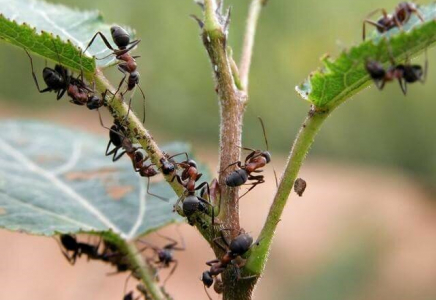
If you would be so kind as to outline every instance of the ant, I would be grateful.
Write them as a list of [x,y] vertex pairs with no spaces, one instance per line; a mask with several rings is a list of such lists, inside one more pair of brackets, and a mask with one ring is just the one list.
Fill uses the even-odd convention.
[[373,80],[376,86],[379,90],[383,89],[386,82],[389,82],[397,79],[404,95],[406,95],[407,91],[407,83],[414,83],[418,81],[425,83],[427,75],[428,65],[427,51],[425,51],[425,64],[423,68],[421,65],[412,65],[407,58],[406,63],[402,64],[396,64],[391,54],[391,66],[386,69],[384,68],[382,63],[378,61],[374,60],[368,60],[365,64],[365,68],[368,73]]
[[218,243],[216,239],[214,241],[225,253],[221,259],[216,259],[206,262],[207,265],[210,266],[210,270],[203,272],[201,279],[205,287],[210,287],[214,283],[214,279],[220,274],[224,272],[227,267],[232,263],[236,268],[237,276],[237,280],[246,279],[252,278],[252,276],[241,278],[240,269],[242,267],[242,263],[235,260],[244,255],[251,247],[253,243],[253,239],[248,233],[241,232],[229,243],[226,239],[223,233],[224,230],[222,230],[220,239],[222,239],[226,245],[226,247]]
[[[96,37],[100,36],[103,41],[108,48],[113,51],[110,55],[115,55],[117,60],[124,61],[118,64],[118,70],[124,74],[124,76],[120,83],[114,96],[118,93],[128,74],[129,74],[127,81],[127,87],[126,91],[121,93],[122,98],[128,91],[132,91],[137,85],[142,93],[142,95],[145,102],[145,96],[139,84],[140,73],[137,70],[136,58],[140,56],[131,56],[129,52],[140,43],[141,40],[130,41],[130,36],[126,30],[119,26],[113,26],[110,28],[112,39],[119,49],[113,48],[104,34],[99,31],[93,36],[86,48],[83,52],[86,52],[88,48],[92,45]],[[131,105],[133,94],[129,101],[129,112]],[[144,108],[144,114],[143,119],[145,119],[145,105]]]
[[[262,168],[271,161],[271,155],[267,148],[269,148],[264,125],[263,120],[259,117],[258,117],[261,124],[265,140],[267,151],[256,150],[249,148],[242,147],[242,149],[247,150],[252,152],[247,156],[243,166],[241,161],[238,161],[227,166],[222,172],[223,172],[228,168],[236,164],[239,168],[231,173],[226,177],[226,185],[230,187],[237,187],[245,184],[248,180],[255,181],[247,185],[252,185],[239,199],[244,196],[258,185],[265,182],[263,175],[257,175],[255,176],[251,173],[259,173],[263,172]],[[276,179],[276,185],[277,183],[277,178],[274,170],[274,172]]]
[[[79,257],[83,254],[87,255],[88,259],[99,259],[100,257],[98,250],[100,246],[100,241],[97,245],[93,245],[85,243],[79,242],[75,236],[67,234],[62,234],[60,237],[61,245],[61,249],[62,253],[70,264],[74,265],[76,261],[77,257]],[[73,252],[71,256],[69,254],[70,250]]]
[[140,296],[136,297],[138,298],[134,298],[133,293],[133,291],[130,291],[130,292],[126,294],[123,298],[123,300],[138,300],[142,297]]
[[155,246],[145,241],[141,240],[139,241],[145,244],[149,247],[154,251],[154,257],[147,259],[148,262],[156,265],[157,270],[165,268],[169,268],[171,264],[174,264],[169,274],[163,283],[163,287],[176,270],[178,265],[178,260],[174,259],[173,252],[176,251],[182,251],[186,250],[185,242],[182,236],[178,230],[177,230],[179,234],[181,241],[182,246],[178,247],[178,242],[175,240],[157,233],[158,236],[169,241],[170,243],[166,245],[161,248]]
[[[384,33],[388,31],[393,28],[397,27],[401,29],[404,24],[409,20],[412,14],[416,14],[421,21],[424,22],[424,19],[421,13],[419,12],[418,7],[415,3],[411,2],[400,2],[395,9],[394,13],[392,15],[388,14],[385,9],[378,9],[370,13],[363,22],[363,30],[362,34],[364,42],[366,38],[366,23],[375,26],[379,33]],[[379,20],[375,21],[368,19],[380,10],[382,12],[382,16]]]
[[160,161],[162,173],[165,175],[169,175],[173,173],[176,169],[176,168],[179,164],[174,161],[173,158],[178,156],[181,155],[185,155],[186,157],[186,161],[189,161],[189,158],[187,153],[185,152],[181,152],[183,153],[180,153],[170,156],[166,153],[164,153],[164,157],[161,158]]
[[[101,126],[109,130],[109,141],[107,146],[105,156],[113,156],[112,158],[113,162],[118,161],[124,154],[128,155],[132,162],[135,172],[138,172],[141,177],[145,177],[148,179],[147,184],[147,193],[160,199],[168,202],[168,199],[152,193],[149,191],[150,183],[150,178],[158,174],[158,171],[154,168],[155,164],[151,164],[147,165],[145,162],[150,158],[148,156],[144,156],[139,150],[143,147],[135,147],[132,143],[127,137],[127,129],[123,126],[116,120],[110,129],[104,125],[102,119],[100,114],[100,120]],[[113,143],[114,147],[111,151],[110,148]],[[121,153],[117,154],[120,149],[123,149]]]
[[[101,99],[94,95],[94,91],[85,84],[81,79],[71,76],[66,68],[59,64],[56,64],[54,69],[47,67],[43,68],[43,79],[47,86],[44,90],[40,88],[34,69],[33,60],[27,49],[24,49],[30,60],[32,73],[33,78],[37,88],[40,93],[51,92],[57,92],[57,100],[60,100],[66,92],[71,98],[70,102],[77,105],[87,105],[88,109],[92,110],[97,109],[105,105],[106,105],[106,96],[109,91],[107,90],[103,93]],[[79,76],[83,79],[83,74]],[[56,46],[53,41],[54,48]],[[59,55],[58,58],[60,62]]]

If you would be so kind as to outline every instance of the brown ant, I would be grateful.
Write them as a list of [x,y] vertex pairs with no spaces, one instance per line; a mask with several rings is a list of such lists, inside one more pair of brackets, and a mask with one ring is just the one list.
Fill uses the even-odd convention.
[[173,173],[176,169],[179,164],[172,159],[180,155],[185,155],[186,157],[186,161],[190,160],[189,159],[188,154],[185,152],[181,152],[183,153],[180,153],[170,156],[166,153],[164,153],[164,157],[161,158],[160,161],[162,173],[165,175],[169,175]]
[[[421,21],[424,22],[424,19],[420,12],[419,13],[418,7],[415,3],[411,2],[400,2],[395,9],[394,13],[392,15],[388,14],[385,9],[378,9],[370,13],[363,22],[363,30],[362,34],[364,42],[366,38],[366,23],[375,26],[379,33],[385,33],[391,29],[396,27],[401,29],[404,24],[409,20],[412,14],[416,14]],[[378,20],[374,21],[369,18],[379,11],[383,12],[382,13],[382,17]]]
[[225,253],[221,259],[214,259],[205,263],[211,268],[207,271],[203,272],[201,279],[205,287],[210,287],[214,282],[214,278],[216,278],[219,274],[223,273],[230,264],[234,265],[236,268],[237,276],[237,280],[246,279],[252,278],[254,276],[245,277],[241,278],[240,269],[243,263],[236,260],[245,254],[251,247],[253,243],[253,239],[248,233],[241,232],[229,243],[226,239],[223,233],[224,230],[222,230],[220,239],[222,239],[226,245],[225,247],[219,243],[215,239],[214,241]]
[[169,241],[170,243],[166,245],[161,248],[155,246],[145,241],[141,240],[139,241],[145,244],[149,247],[154,251],[154,257],[147,259],[148,262],[156,266],[157,271],[164,268],[169,268],[171,264],[174,264],[169,274],[163,283],[163,287],[176,270],[178,265],[178,261],[174,257],[174,251],[182,251],[186,250],[185,242],[182,236],[178,230],[177,230],[179,234],[182,246],[178,247],[178,242],[175,240],[157,233],[158,236]]
[[[94,110],[106,105],[106,95],[111,92],[107,89],[102,95],[101,99],[94,95],[94,91],[84,83],[82,74],[76,78],[70,75],[67,69],[60,64],[56,64],[54,69],[47,67],[43,68],[43,79],[47,86],[44,90],[40,88],[34,69],[33,60],[27,49],[24,49],[30,60],[32,73],[33,78],[37,88],[40,93],[51,92],[57,92],[57,100],[61,99],[66,92],[71,98],[70,102],[77,105],[86,105],[90,110]],[[54,48],[56,46],[53,41]],[[60,62],[59,55],[58,58]]]
[[[100,114],[99,114],[101,126],[109,130],[109,141],[106,149],[105,156],[113,156],[112,158],[113,162],[119,160],[124,154],[128,155],[132,162],[135,172],[138,172],[141,177],[145,177],[148,179],[147,184],[147,194],[154,196],[160,199],[165,201],[169,201],[168,199],[152,193],[149,191],[150,185],[150,178],[158,174],[158,171],[154,168],[155,164],[146,164],[146,162],[149,158],[148,156],[144,156],[139,150],[143,147],[135,147],[127,136],[127,129],[121,125],[119,121],[115,121],[111,128],[109,128],[104,125]],[[109,150],[112,144],[115,145],[113,149]],[[117,152],[122,149],[121,153]]]
[[[255,181],[247,185],[252,185],[240,198],[244,196],[258,185],[265,182],[263,175],[252,175],[252,173],[259,173],[263,172],[262,168],[271,161],[271,155],[267,148],[269,148],[264,125],[263,120],[259,117],[263,132],[267,149],[267,151],[255,150],[250,148],[240,147],[245,150],[251,151],[251,153],[247,156],[243,166],[241,161],[238,161],[227,166],[222,172],[223,172],[228,168],[236,164],[239,168],[228,175],[226,179],[226,185],[230,187],[237,187],[245,184],[248,180]],[[277,185],[277,178],[275,174],[276,180]]]
[[[121,93],[122,98],[128,91],[132,91],[137,85],[142,93],[143,98],[145,102],[145,96],[139,84],[140,73],[137,70],[137,65],[135,59],[140,56],[131,56],[129,52],[140,43],[141,40],[130,41],[130,36],[126,30],[119,26],[111,26],[111,33],[112,39],[119,49],[113,48],[104,34],[99,31],[93,37],[83,52],[86,52],[88,48],[92,45],[96,37],[100,36],[103,41],[108,48],[113,51],[110,55],[115,55],[117,60],[124,61],[118,64],[118,70],[124,74],[124,76],[120,83],[114,96],[118,93],[128,74],[129,74],[127,81],[127,90]],[[129,99],[129,112],[131,105],[133,95]],[[144,114],[143,119],[145,119],[145,105],[144,108]]]
[[391,54],[391,66],[385,69],[382,63],[378,61],[369,59],[365,64],[365,68],[374,82],[374,83],[379,90],[383,89],[386,82],[389,82],[397,79],[404,95],[406,95],[407,91],[407,83],[414,83],[418,81],[425,83],[427,75],[428,66],[427,51],[425,51],[425,64],[423,68],[421,65],[412,65],[407,58],[406,63],[402,64],[396,64]]

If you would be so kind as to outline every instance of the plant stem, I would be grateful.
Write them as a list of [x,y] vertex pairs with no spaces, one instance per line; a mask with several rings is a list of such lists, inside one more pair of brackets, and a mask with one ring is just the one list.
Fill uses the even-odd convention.
[[318,111],[314,108],[312,108],[302,126],[293,145],[283,176],[272,204],[263,228],[258,239],[259,243],[254,245],[251,250],[250,255],[244,267],[247,273],[260,275],[263,271],[267,260],[271,244],[277,225],[278,224],[300,169],[307,154],[321,126],[331,112],[322,111]]
[[143,257],[134,243],[128,243],[126,249],[129,258],[132,265],[138,270],[137,273],[140,276],[141,280],[150,296],[152,300],[162,300],[166,299],[157,283],[154,278],[154,270],[144,261]]
[[253,51],[255,37],[258,21],[262,8],[266,4],[266,0],[252,0],[249,10],[246,27],[246,29],[243,47],[240,65],[239,72],[240,70],[240,76],[241,84],[245,92],[248,90],[248,86],[250,69],[252,59]]

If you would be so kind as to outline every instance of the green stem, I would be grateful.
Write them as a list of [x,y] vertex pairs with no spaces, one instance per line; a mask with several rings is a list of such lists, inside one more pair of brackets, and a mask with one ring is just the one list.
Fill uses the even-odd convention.
[[293,187],[294,182],[297,176],[305,158],[321,126],[331,112],[322,111],[318,111],[313,108],[304,122],[300,130],[294,143],[281,181],[271,207],[263,228],[258,239],[259,243],[253,246],[251,250],[250,255],[245,266],[245,270],[250,274],[261,275],[264,269],[268,256],[272,240],[277,226],[279,222],[285,206]]
[[126,246],[126,250],[132,266],[138,271],[134,273],[138,274],[148,293],[152,300],[162,300],[166,299],[157,283],[154,278],[154,270],[145,262],[143,257],[136,246],[132,243],[128,243]]

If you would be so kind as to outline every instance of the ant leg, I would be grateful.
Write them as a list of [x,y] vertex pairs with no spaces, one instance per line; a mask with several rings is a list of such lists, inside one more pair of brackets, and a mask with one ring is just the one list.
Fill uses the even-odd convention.
[[240,161],[236,161],[238,162],[235,162],[229,165],[223,170],[218,173],[223,173],[225,171],[230,167],[236,165],[240,168],[242,168],[242,162]]
[[162,286],[164,287],[166,283],[173,274],[177,268],[178,264],[178,261],[177,260],[173,260],[174,264],[174,266],[171,270],[169,274],[165,280],[164,281]]
[[152,196],[156,197],[166,202],[169,202],[169,199],[162,197],[158,195],[154,194],[150,192],[149,191],[150,181],[150,177],[147,177],[148,181],[147,182],[147,194],[151,195]]
[[60,100],[62,98],[66,91],[66,89],[62,89],[64,90],[60,90],[57,95],[57,100]]
[[169,160],[177,156],[182,155],[184,155],[182,154],[186,155],[186,161],[190,160],[189,159],[187,152],[181,152],[183,153],[179,153],[171,156],[167,158]]
[[33,78],[39,92],[42,93],[48,92],[52,90],[52,89],[48,87],[42,90],[40,89],[38,81],[36,75],[34,71],[33,60],[31,56],[27,50],[28,49],[24,49],[30,60],[32,73]]
[[424,73],[423,78],[420,80],[423,85],[426,81],[428,72],[428,58],[427,47],[425,50],[425,56]]
[[63,255],[71,265],[73,265],[75,264],[76,256],[74,253],[73,256],[69,256],[68,252],[64,250],[62,246],[59,241],[55,238],[54,238],[59,246],[62,254],[63,254]]
[[124,74],[123,78],[120,83],[116,91],[113,95],[114,98],[119,91],[120,91],[121,87],[125,81],[125,80],[127,76],[127,71],[120,67],[121,65],[122,64],[118,65],[118,69]]
[[369,19],[370,18],[376,13],[380,11],[381,11],[383,15],[386,18],[388,16],[386,11],[384,10],[386,9],[377,9],[368,14],[363,22],[363,28],[362,33],[363,41],[365,41],[366,37],[366,23],[376,26],[376,27],[385,31],[386,29],[386,27],[375,22]]
[[104,34],[99,31],[99,32],[96,33],[90,41],[87,46],[83,52],[86,53],[86,52],[91,45],[92,45],[94,41],[97,36],[100,36],[103,41],[110,50],[115,51],[115,50],[110,44],[106,37],[105,38]]
[[407,83],[400,78],[398,78],[398,81],[402,91],[405,96],[407,92]]
[[[211,266],[216,263],[220,262],[220,261],[219,259],[216,259],[206,262],[206,265]],[[219,245],[217,246],[223,246],[221,245],[217,244]],[[227,250],[225,249],[224,249],[225,251]]]
[[180,176],[176,174],[177,175],[174,175],[171,181],[172,183],[174,180],[175,178],[179,184],[183,186],[184,186],[184,184]]
[[208,292],[206,288],[206,285],[203,284],[205,292],[209,300],[213,300]]
[[136,40],[129,43],[130,46],[125,49],[120,49],[114,50],[114,54],[118,55],[117,56],[117,58],[122,55],[130,51],[138,45],[141,40]]
[[[115,162],[121,158],[126,152],[126,151],[121,152],[117,157],[117,151],[114,153],[113,162]],[[117,150],[120,149],[119,147]]]
[[143,99],[143,116],[142,123],[145,123],[146,107],[146,100],[145,95],[142,89],[139,84],[140,83],[136,84],[140,91],[142,95]]
[[[262,180],[260,180],[256,182],[251,184],[252,185],[243,195],[238,198],[238,201],[248,193],[252,190],[259,184],[260,184],[265,182]],[[263,176],[262,177],[263,179]]]

